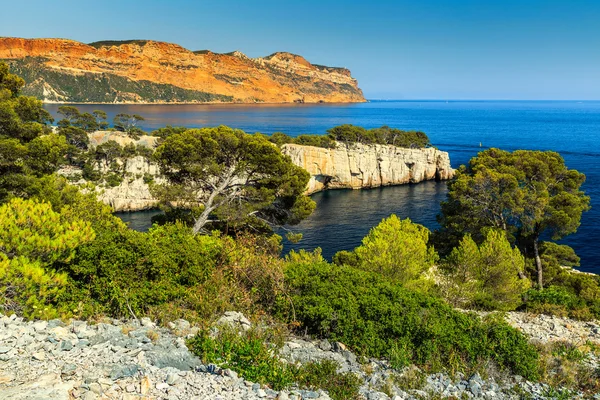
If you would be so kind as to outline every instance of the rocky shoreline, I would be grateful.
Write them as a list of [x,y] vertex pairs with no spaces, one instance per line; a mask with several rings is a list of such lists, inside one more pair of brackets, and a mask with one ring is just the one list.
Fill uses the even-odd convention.
[[[14,316],[0,316],[0,394],[7,399],[125,399],[182,399],[330,399],[322,390],[291,389],[279,392],[245,380],[233,371],[221,369],[214,365],[205,365],[186,348],[185,340],[199,331],[184,320],[177,320],[161,328],[146,318],[128,321],[109,320],[95,324],[79,321],[64,322],[59,320],[29,322]],[[478,374],[450,376],[442,373],[426,375],[413,366],[399,372],[394,371],[384,360],[361,360],[341,343],[290,337],[280,351],[279,357],[287,361],[302,364],[313,361],[331,360],[339,364],[339,372],[352,372],[361,378],[360,397],[366,399],[419,399],[435,397],[502,399],[532,398],[537,399],[553,398],[554,391],[547,385],[527,381],[518,376],[488,377],[484,378]],[[554,317],[529,315],[515,312],[506,314],[507,321],[521,330],[533,340],[545,343],[556,341],[577,342],[583,340],[600,344],[600,325],[596,322],[584,322]],[[229,312],[223,317],[221,323],[243,322],[249,324],[240,313]],[[592,368],[600,368],[600,357],[592,354],[583,361]],[[571,393],[571,398],[584,398],[582,393]]]

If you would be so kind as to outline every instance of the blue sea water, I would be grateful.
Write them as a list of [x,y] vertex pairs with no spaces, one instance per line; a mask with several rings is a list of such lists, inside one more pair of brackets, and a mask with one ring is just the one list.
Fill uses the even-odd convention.
[[[324,134],[328,128],[341,124],[350,123],[370,128],[385,125],[408,130],[412,129],[426,132],[435,146],[449,152],[452,164],[456,168],[485,148],[551,150],[561,152],[568,166],[586,174],[587,180],[583,188],[591,198],[592,210],[583,215],[581,227],[576,234],[567,237],[562,242],[573,247],[581,258],[581,270],[600,273],[600,101],[373,101],[364,104],[269,105],[78,105],[82,111],[105,110],[111,117],[120,112],[140,114],[147,119],[140,126],[148,131],[168,124],[195,127],[225,124],[251,132],[271,133],[280,131],[293,136],[306,133]],[[446,183],[427,182],[413,185],[359,191],[343,190],[314,194],[317,208],[314,214],[294,229],[304,233],[304,239],[297,245],[286,244],[286,249],[322,247],[324,256],[329,257],[339,250],[354,248],[372,227],[392,212],[434,229],[437,225],[435,217],[439,210],[439,202],[445,198]],[[150,213],[136,213],[122,216],[140,229],[146,228]],[[58,106],[49,104],[46,108],[55,114]]]

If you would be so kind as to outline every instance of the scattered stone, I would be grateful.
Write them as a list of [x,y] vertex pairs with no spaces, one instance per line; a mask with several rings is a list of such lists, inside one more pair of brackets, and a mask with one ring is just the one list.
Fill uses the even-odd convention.
[[166,382],[169,385],[173,385],[179,380],[179,376],[177,374],[173,373],[170,373],[167,375]]
[[60,350],[65,351],[69,351],[73,349],[73,345],[71,341],[67,340],[63,340],[60,344]]
[[237,329],[247,330],[251,328],[251,323],[242,313],[233,311],[229,311],[224,313],[224,314],[216,323],[217,326],[221,325],[224,326],[228,326]]
[[148,376],[144,376],[141,381],[140,387],[140,391],[142,395],[146,395],[149,394],[152,387],[152,385],[149,377]]
[[140,369],[138,365],[134,364],[124,366],[116,365],[111,369],[110,373],[110,377],[113,381],[120,379],[134,376]]
[[[295,390],[278,392],[241,379],[234,370],[220,368],[216,365],[204,365],[187,348],[183,336],[194,330],[186,320],[173,321],[169,330],[157,326],[149,319],[128,322],[116,321],[89,325],[82,321],[72,321],[67,327],[60,321],[46,321],[27,322],[20,318],[0,316],[0,399],[125,399],[129,400],[156,399],[176,400],[209,398],[225,400],[244,399],[248,400],[265,399],[294,400],[318,399],[326,400],[330,397],[321,390]],[[426,374],[413,366],[417,373],[424,374],[424,385],[416,390],[398,387],[393,378],[399,375],[383,360],[358,358],[343,343],[290,338],[280,350],[279,357],[293,363],[332,361],[338,365],[338,372],[352,372],[362,381],[358,397],[367,400],[412,400],[418,397],[508,399],[515,398],[513,388],[531,398],[544,399],[549,390],[548,386],[527,381],[519,376],[510,377],[507,382],[484,379],[478,374],[467,377],[458,374],[452,378],[442,373]],[[547,342],[565,337],[571,340],[599,341],[598,324],[544,316],[532,316],[520,313],[507,313],[509,323],[522,325],[522,331],[533,338]],[[241,313],[227,313],[224,318],[231,318],[230,323],[242,329],[247,325]],[[596,368],[600,365],[598,356],[589,356],[585,363]],[[150,341],[147,334],[150,330],[157,333],[157,340]],[[583,394],[574,394],[572,398],[583,398]]]

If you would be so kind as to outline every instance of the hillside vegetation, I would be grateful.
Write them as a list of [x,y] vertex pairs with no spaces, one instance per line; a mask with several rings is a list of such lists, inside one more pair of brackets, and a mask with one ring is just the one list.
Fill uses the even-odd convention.
[[[312,375],[307,370],[285,370],[268,350],[267,342],[290,332],[341,342],[359,355],[384,359],[397,371],[414,364],[426,372],[444,371],[453,374],[495,371],[555,383],[547,356],[495,313],[483,318],[472,312],[459,311],[455,307],[484,311],[525,309],[586,319],[600,318],[600,278],[562,267],[579,263],[571,248],[541,239],[548,229],[556,240],[576,230],[583,212],[589,208],[589,199],[580,189],[584,176],[567,168],[558,153],[529,151],[510,153],[494,149],[482,152],[451,182],[440,220],[443,227],[432,235],[425,227],[392,215],[373,228],[356,249],[338,253],[330,263],[322,258],[319,250],[281,255],[281,239],[274,230],[292,227],[312,212],[315,203],[302,193],[309,177],[264,136],[224,127],[196,129],[166,128],[159,132],[161,139],[154,152],[110,143],[88,150],[86,131],[106,125],[106,115],[99,111],[89,114],[63,107],[56,134],[50,131],[51,118],[38,100],[21,94],[24,81],[0,63],[0,312],[35,319],[150,318],[164,324],[182,317],[207,330],[224,311],[240,311],[263,324],[278,327],[280,334],[243,338],[199,334],[189,345],[206,360],[233,364],[246,374],[255,373],[268,385],[284,387],[292,382],[305,382],[307,386],[337,382],[327,390],[352,397],[356,387],[351,377],[338,375],[325,364],[318,366],[324,375]],[[85,172],[106,183],[123,177],[117,158],[141,152],[157,161],[166,180],[153,188],[160,196],[165,214],[147,233],[132,231],[87,189],[81,190],[55,174],[65,164],[82,165]],[[330,129],[330,138],[354,140],[425,146],[430,143],[425,135],[386,128],[371,130],[346,126]],[[137,136],[139,116],[119,115],[117,128]],[[253,353],[260,366],[243,357]],[[290,230],[289,239],[298,240],[301,236]],[[93,166],[98,163],[108,167],[104,172]]]

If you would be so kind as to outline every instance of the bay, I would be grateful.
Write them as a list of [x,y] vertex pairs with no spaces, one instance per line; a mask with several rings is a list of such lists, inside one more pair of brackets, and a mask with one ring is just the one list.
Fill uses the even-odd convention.
[[[373,101],[361,104],[227,105],[76,105],[81,111],[104,110],[112,117],[118,113],[140,114],[146,118],[140,126],[147,131],[170,124],[192,127],[227,125],[251,132],[273,133],[279,131],[294,136],[301,134],[325,134],[327,129],[340,124],[349,123],[370,128],[385,125],[409,130],[414,129],[426,132],[435,146],[449,152],[453,168],[465,163],[482,149],[496,147],[508,150],[525,149],[558,151],[565,159],[567,166],[586,174],[587,180],[583,188],[591,198],[592,210],[583,215],[581,227],[576,234],[568,236],[562,242],[573,247],[581,258],[581,270],[600,273],[600,130],[600,101]],[[297,245],[286,244],[285,249],[322,247],[325,258],[330,258],[336,251],[355,248],[371,227],[393,212],[433,229],[437,226],[435,216],[439,210],[439,202],[445,198],[445,183],[428,182],[413,185],[356,191],[349,190],[331,191],[312,195],[317,203],[317,212],[293,229],[304,233],[304,239]],[[139,229],[147,229],[151,213],[134,213],[121,216]],[[57,105],[46,105],[47,109],[56,116]]]

